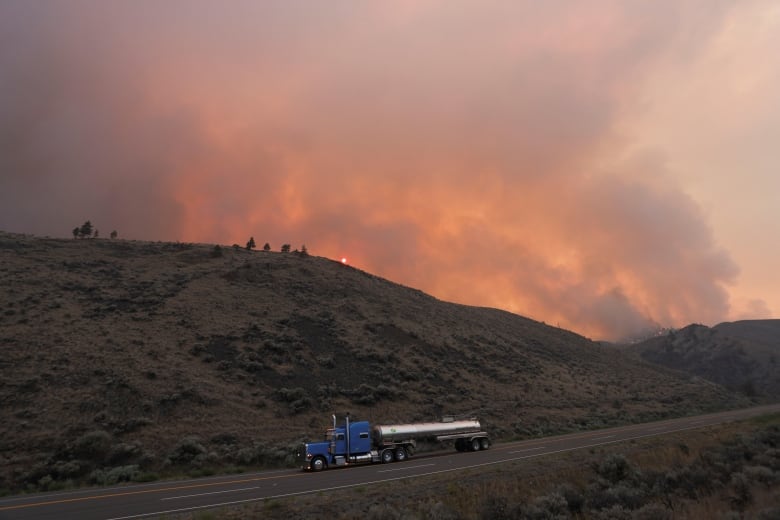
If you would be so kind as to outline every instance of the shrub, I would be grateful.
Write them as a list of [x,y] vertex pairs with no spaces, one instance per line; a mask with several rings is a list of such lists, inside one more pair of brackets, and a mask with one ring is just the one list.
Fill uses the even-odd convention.
[[113,447],[107,457],[109,463],[114,464],[122,464],[139,456],[142,451],[140,445],[135,443],[120,443]]
[[657,503],[650,503],[635,511],[632,516],[632,520],[672,520],[674,517],[673,512],[662,505]]
[[420,509],[420,517],[429,520],[459,520],[463,517],[458,513],[448,507],[440,501],[423,505]]
[[76,461],[58,461],[54,466],[54,472],[58,478],[70,478],[78,476],[84,473],[85,469]]
[[207,450],[200,442],[199,438],[195,436],[187,436],[181,440],[168,456],[167,459],[170,464],[177,465],[183,465],[192,463],[197,457],[205,456]]
[[287,402],[291,413],[297,414],[312,406],[312,402],[305,389],[298,387],[292,389],[284,388],[278,389],[275,393],[276,398],[280,401]]
[[101,469],[94,470],[89,477],[90,482],[99,485],[113,485],[122,482],[127,482],[134,481],[140,473],[137,465],[130,465],[126,466],[119,466],[109,470]]
[[154,472],[140,472],[133,477],[133,482],[143,483],[156,481],[160,478],[158,474]]
[[483,520],[508,520],[512,518],[508,500],[502,496],[490,496],[483,500],[479,509],[479,518]]
[[753,498],[749,479],[744,473],[740,472],[731,475],[731,485],[733,492],[729,498],[731,502],[738,510],[742,511],[746,506],[752,502]]
[[75,444],[73,451],[76,457],[97,463],[102,463],[106,458],[111,448],[112,442],[112,437],[108,432],[101,430],[96,430],[85,434],[78,438]]
[[568,518],[569,516],[569,509],[567,500],[563,495],[557,492],[554,492],[547,495],[537,498],[533,504],[539,513],[537,518],[549,519]]
[[771,469],[764,466],[746,466],[743,471],[750,481],[757,481],[769,487],[780,479],[780,475],[778,475],[773,471]]
[[633,516],[631,512],[618,505],[616,505],[610,508],[599,512],[593,515],[592,518],[600,520],[631,520]]
[[40,490],[45,491],[49,490],[50,487],[54,481],[50,474],[48,474],[43,477],[39,479],[37,483]]
[[569,484],[564,484],[558,487],[557,492],[559,494],[566,500],[567,506],[571,513],[577,513],[581,512],[584,502],[584,498],[581,492]]
[[400,520],[405,517],[396,509],[388,504],[375,504],[370,507],[365,517],[369,520]]
[[599,476],[614,484],[626,479],[632,474],[631,469],[627,461],[623,455],[617,454],[610,454],[598,464],[595,470]]

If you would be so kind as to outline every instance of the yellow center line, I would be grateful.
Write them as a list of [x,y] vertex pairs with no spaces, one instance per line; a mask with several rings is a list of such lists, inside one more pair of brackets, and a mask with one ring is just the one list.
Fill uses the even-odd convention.
[[0,511],[19,509],[66,503],[76,502],[123,496],[136,495],[188,489],[200,488],[243,483],[265,480],[303,476],[303,473],[295,473],[288,475],[250,478],[246,479],[209,483],[194,484],[142,490],[129,491],[64,499],[50,500],[31,503],[0,507]]

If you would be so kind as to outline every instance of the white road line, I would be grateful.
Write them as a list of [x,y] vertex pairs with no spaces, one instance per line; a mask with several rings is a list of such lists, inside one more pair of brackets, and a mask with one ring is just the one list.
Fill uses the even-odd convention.
[[544,449],[547,447],[545,446],[540,446],[540,447],[524,449],[515,451],[508,452],[508,454],[513,454],[526,452],[539,450]]
[[591,438],[591,440],[602,440],[612,438],[616,436],[614,435],[606,435],[608,436],[603,436],[599,437]]
[[390,469],[377,471],[377,473],[382,473],[400,471],[417,468],[422,467],[430,466],[434,466],[436,464],[430,463],[432,464],[425,464],[413,466],[407,466],[399,468]]
[[261,486],[256,486],[252,487],[242,488],[219,491],[209,492],[194,494],[178,496],[162,498],[159,500],[163,501],[180,499],[211,495],[243,491],[260,489]]

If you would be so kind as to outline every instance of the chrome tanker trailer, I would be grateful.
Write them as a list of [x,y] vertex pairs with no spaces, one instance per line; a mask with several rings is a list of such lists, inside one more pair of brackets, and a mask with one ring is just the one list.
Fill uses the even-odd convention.
[[438,441],[454,440],[457,451],[475,451],[487,449],[490,445],[487,432],[483,430],[479,421],[473,418],[466,420],[456,420],[452,418],[445,418],[439,422],[381,425],[375,425],[372,429],[369,421],[351,421],[348,413],[342,424],[337,426],[337,417],[333,415],[333,427],[326,431],[324,440],[320,442],[304,443],[299,447],[297,454],[297,462],[303,469],[317,471],[333,466],[343,466],[360,463],[389,463],[395,461],[402,461],[413,455],[418,440],[431,439]]

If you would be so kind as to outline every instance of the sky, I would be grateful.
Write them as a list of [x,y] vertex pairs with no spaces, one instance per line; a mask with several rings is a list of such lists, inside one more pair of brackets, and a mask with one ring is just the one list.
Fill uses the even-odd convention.
[[348,259],[350,265],[452,302],[504,309],[597,339],[619,340],[657,328],[776,317],[780,311],[780,51],[780,4],[775,0],[591,0],[481,0],[307,1],[201,0],[0,0],[0,230],[68,238],[72,229],[89,219],[105,238],[114,230],[124,239],[243,244],[252,236],[258,244],[306,246],[311,255]]

